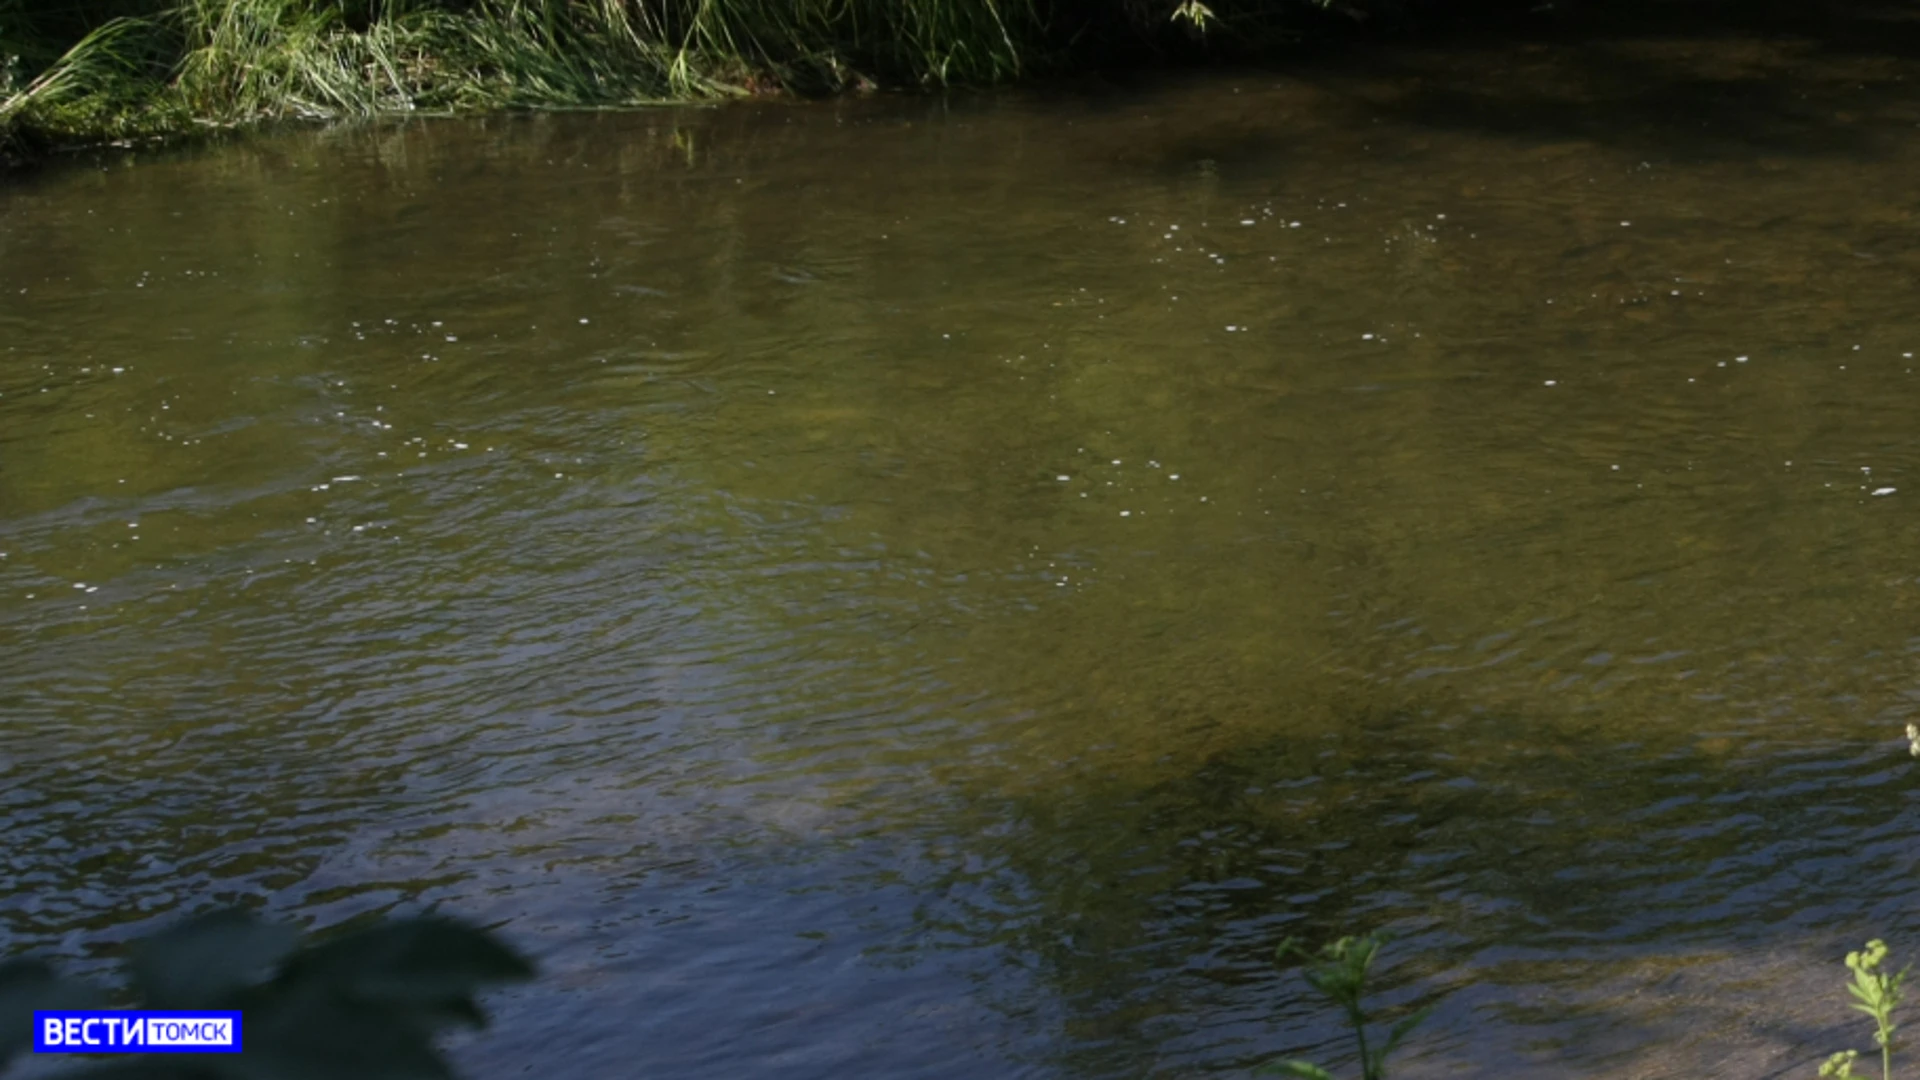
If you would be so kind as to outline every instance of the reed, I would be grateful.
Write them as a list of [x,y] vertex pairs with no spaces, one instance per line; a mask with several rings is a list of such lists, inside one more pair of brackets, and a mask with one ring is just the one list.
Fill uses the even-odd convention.
[[329,119],[470,108],[599,106],[717,97],[772,90],[816,94],[877,82],[915,85],[1000,82],[1019,75],[1047,50],[1047,27],[1033,0],[92,0],[0,0],[0,139],[32,131],[59,137],[92,137],[282,119]]

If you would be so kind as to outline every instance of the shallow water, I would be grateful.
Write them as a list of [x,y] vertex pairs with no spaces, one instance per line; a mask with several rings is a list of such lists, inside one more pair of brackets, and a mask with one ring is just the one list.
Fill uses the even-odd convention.
[[0,190],[0,794],[6,829],[0,939],[85,965],[193,906],[245,898],[316,925],[428,904],[493,923],[542,960],[544,980],[493,999],[500,1023],[459,1052],[475,1077],[522,1076],[557,1058],[576,1077],[1114,1077],[1234,1075],[1278,1053],[1341,1059],[1335,1019],[1269,958],[1279,937],[1393,930],[1385,1000],[1440,1005],[1404,1060],[1409,1075],[1777,1075],[1866,1040],[1838,995],[1839,955],[1871,934],[1919,947],[1915,770],[1899,732],[1920,710],[1920,453],[1912,423],[1920,396],[1920,63],[1796,38],[1410,45],[1273,73],[977,97],[440,121],[309,133],[62,168]]

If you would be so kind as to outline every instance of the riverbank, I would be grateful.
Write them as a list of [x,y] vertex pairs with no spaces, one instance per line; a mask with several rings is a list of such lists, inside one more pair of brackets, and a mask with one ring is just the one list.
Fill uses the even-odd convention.
[[774,95],[819,96],[874,89],[1000,84],[1032,75],[1113,66],[1137,68],[1208,59],[1269,59],[1292,42],[1324,31],[1408,25],[1436,12],[1457,13],[1466,5],[1425,0],[856,0],[680,0],[644,5],[618,0],[93,0],[36,7],[31,0],[0,0],[0,156],[21,159],[53,147],[155,137],[284,120],[321,120],[521,108],[605,107]]
[[19,154],[52,145],[142,137],[279,120],[312,120],[511,108],[615,106],[783,93],[819,96],[874,86],[1003,82],[1051,62],[1055,30],[1027,0],[837,0],[682,2],[645,6],[600,0],[92,0],[53,11],[21,0],[0,0],[0,140]]
[[1357,38],[1442,36],[1465,26],[1509,40],[1666,36],[1702,41],[1727,35],[1804,39],[1849,52],[1906,55],[1920,43],[1909,11],[1875,0],[1820,7],[1774,3],[1736,5],[1718,0],[1649,0],[1606,6],[1535,0],[671,0],[643,5],[627,0],[80,0],[61,4],[0,0],[0,165],[28,160],[60,147],[160,138],[281,121],[312,121],[516,109],[612,107],[778,95],[816,97],[873,90],[993,85],[1044,75],[1143,70],[1215,62],[1296,67]]

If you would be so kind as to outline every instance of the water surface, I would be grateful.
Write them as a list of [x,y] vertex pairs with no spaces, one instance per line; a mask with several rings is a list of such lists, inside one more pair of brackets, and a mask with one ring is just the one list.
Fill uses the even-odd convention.
[[542,960],[544,980],[495,999],[500,1024],[461,1058],[482,1079],[563,1066],[576,1077],[1225,1077],[1282,1052],[1341,1060],[1340,1030],[1270,948],[1379,926],[1398,934],[1384,1000],[1441,1007],[1405,1060],[1408,1075],[1776,1075],[1865,1040],[1839,998],[1839,954],[1873,934],[1919,946],[1915,773],[1898,733],[1920,710],[1920,447],[1913,438],[1920,344],[1920,63],[1799,38],[1412,45],[1273,72],[990,96],[513,117],[328,130],[64,167],[0,190],[0,816],[6,825],[0,941],[87,965],[188,909],[240,900],[316,925],[431,905],[495,924]]

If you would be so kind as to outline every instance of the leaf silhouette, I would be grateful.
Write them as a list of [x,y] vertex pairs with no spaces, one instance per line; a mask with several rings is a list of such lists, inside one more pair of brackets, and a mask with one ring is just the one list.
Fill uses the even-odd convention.
[[534,974],[530,962],[482,931],[456,921],[439,918],[420,918],[400,921],[340,938],[305,952],[288,972],[291,976],[324,982],[356,998],[433,1009],[461,1002],[487,983],[524,980]]
[[211,1006],[242,988],[258,982],[293,951],[300,937],[291,926],[263,922],[241,909],[224,909],[191,920],[139,942],[132,950],[128,965],[132,982],[150,1008],[196,1008]]

